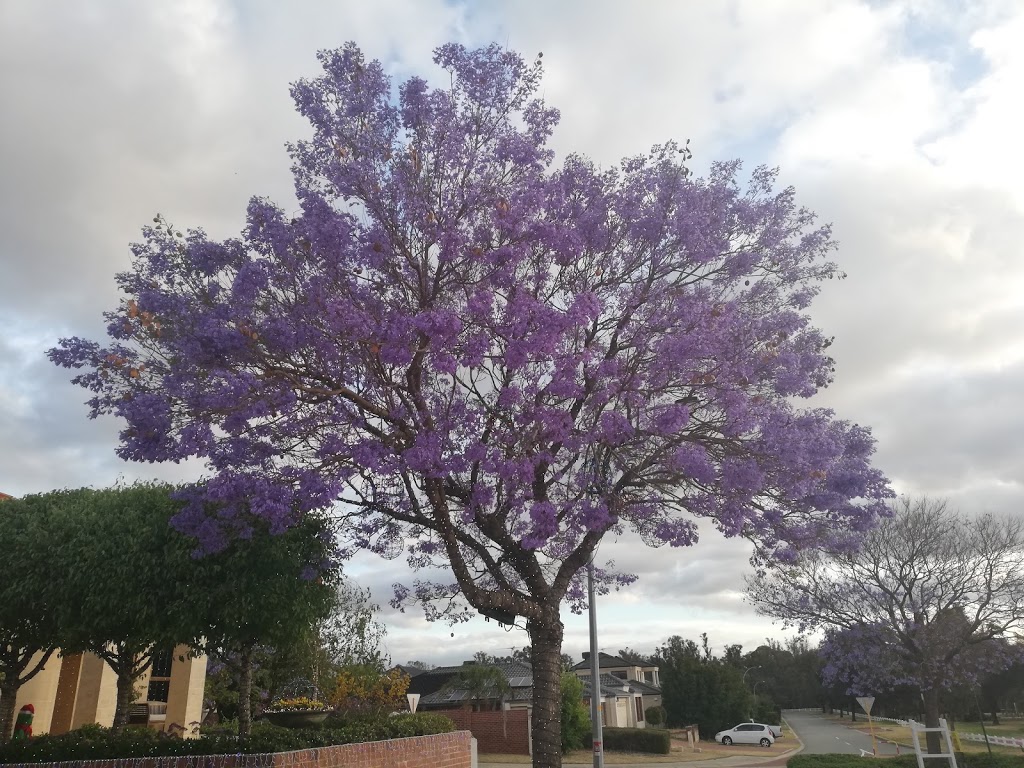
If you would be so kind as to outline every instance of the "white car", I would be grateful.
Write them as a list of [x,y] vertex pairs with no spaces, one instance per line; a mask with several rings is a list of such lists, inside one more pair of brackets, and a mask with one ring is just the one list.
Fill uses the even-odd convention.
[[770,727],[763,724],[747,722],[739,724],[731,729],[719,732],[714,739],[724,745],[739,744],[758,744],[764,747],[770,747],[775,742],[775,737]]
[[[766,726],[771,732],[773,736],[776,740],[782,738],[782,725],[760,724]],[[747,724],[754,724],[752,722]]]

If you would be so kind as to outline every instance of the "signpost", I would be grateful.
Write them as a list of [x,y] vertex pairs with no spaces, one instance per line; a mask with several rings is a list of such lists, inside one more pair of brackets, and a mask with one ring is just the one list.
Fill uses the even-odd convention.
[[857,701],[868,716],[869,728],[872,740],[872,750],[873,754],[878,755],[877,747],[871,714],[871,709],[875,699],[874,697],[857,697]]

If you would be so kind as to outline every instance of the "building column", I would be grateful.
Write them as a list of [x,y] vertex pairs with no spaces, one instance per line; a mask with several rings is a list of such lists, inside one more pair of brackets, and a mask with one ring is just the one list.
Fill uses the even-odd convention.
[[[55,651],[45,665],[33,678],[21,686],[16,697],[15,706],[15,715],[25,704],[32,704],[35,711],[33,723],[33,735],[49,733],[56,700],[62,665],[62,658]],[[38,662],[42,654],[36,654],[31,660],[29,669],[33,668]]]
[[184,728],[183,738],[194,738],[194,729],[201,721],[202,717],[207,660],[206,655],[191,658],[189,645],[178,645],[174,650],[168,696],[166,721],[164,731],[175,724]]

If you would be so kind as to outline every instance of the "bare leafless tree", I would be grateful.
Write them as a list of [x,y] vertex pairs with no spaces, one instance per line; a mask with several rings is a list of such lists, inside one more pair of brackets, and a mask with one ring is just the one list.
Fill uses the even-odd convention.
[[807,551],[796,563],[758,574],[748,581],[748,596],[759,612],[805,629],[820,628],[856,633],[866,665],[874,653],[894,654],[902,681],[916,681],[924,696],[926,725],[938,726],[939,691],[963,672],[968,658],[985,658],[992,664],[992,655],[974,653],[978,647],[1024,626],[1024,520],[1021,516],[1003,517],[992,515],[968,516],[952,510],[944,500],[902,498],[892,503],[892,514],[864,535],[859,549],[842,552]]

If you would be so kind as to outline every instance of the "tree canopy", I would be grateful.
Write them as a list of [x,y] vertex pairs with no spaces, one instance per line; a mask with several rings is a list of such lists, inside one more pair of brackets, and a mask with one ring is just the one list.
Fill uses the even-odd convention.
[[60,644],[60,624],[36,587],[41,575],[49,572],[52,567],[52,554],[46,533],[49,529],[45,508],[39,508],[37,496],[24,499],[7,499],[0,502],[0,550],[5,554],[0,563],[0,743],[9,739],[14,724],[15,700],[19,687],[39,673]]
[[[117,277],[125,299],[108,316],[109,344],[67,338],[49,354],[60,365],[81,370],[74,380],[92,392],[92,415],[113,414],[126,421],[118,453],[128,459],[163,462],[202,456],[214,471],[176,522],[214,551],[249,528],[249,513],[282,531],[310,511],[335,505],[348,546],[396,557],[405,549],[413,567],[436,566],[451,579],[401,586],[395,601],[420,600],[431,618],[468,607],[503,622],[524,621],[531,636],[537,696],[533,721],[537,765],[558,765],[559,607],[566,598],[578,609],[585,600],[579,573],[606,532],[635,531],[650,545],[690,546],[698,538],[694,517],[710,517],[726,535],[749,537],[763,558],[785,558],[811,542],[835,545],[871,524],[889,490],[883,475],[868,464],[874,444],[867,429],[836,419],[830,410],[795,407],[833,379],[828,338],[811,325],[806,309],[822,281],[839,276],[830,234],[765,167],[754,170],[743,186],[739,162],[715,163],[705,179],[690,174],[686,147],[669,142],[605,170],[576,154],[557,164],[548,143],[559,113],[538,97],[542,67],[496,45],[473,51],[452,43],[436,50],[435,63],[451,75],[439,89],[414,76],[395,88],[382,67],[351,44],[319,54],[324,75],[292,87],[297,108],[313,125],[313,138],[290,145],[299,209],[289,213],[265,199],[253,198],[241,237],[216,243],[197,228],[183,234],[159,217],[134,247],[132,268]],[[632,579],[602,567],[602,583]]]
[[761,612],[807,628],[818,627],[830,629],[822,646],[826,680],[843,680],[852,693],[873,693],[900,685],[916,685],[925,696],[927,725],[938,726],[939,691],[969,680],[973,686],[984,672],[1010,665],[1016,647],[996,642],[1024,625],[1024,522],[1019,518],[963,515],[950,509],[944,501],[902,498],[893,504],[892,514],[865,535],[859,549],[842,552],[809,551],[787,567],[763,572],[750,583],[750,596]]

